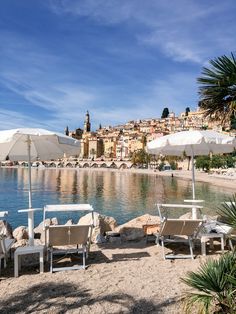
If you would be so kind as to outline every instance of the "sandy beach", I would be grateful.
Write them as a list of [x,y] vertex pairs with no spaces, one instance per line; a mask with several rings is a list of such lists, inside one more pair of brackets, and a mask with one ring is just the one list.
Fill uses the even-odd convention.
[[[79,168],[78,171],[110,171],[115,172],[120,171],[130,173],[136,173],[152,175],[159,176],[173,176],[181,179],[188,180],[192,180],[192,174],[191,170],[179,170],[161,171],[149,169],[134,169],[136,168],[128,169],[122,169],[118,170],[118,169],[96,168]],[[236,190],[236,176],[232,176],[213,174],[209,174],[203,171],[201,171],[195,170],[195,180],[199,182],[205,182],[215,186],[224,187],[222,188],[227,189],[233,192]],[[64,168],[67,169],[69,168]]]
[[[112,244],[106,244],[101,247],[94,245],[87,262],[89,266],[86,270],[63,271],[51,274],[48,270],[42,274],[38,274],[38,267],[23,267],[19,278],[13,278],[13,264],[4,270],[0,278],[0,307],[1,313],[99,313],[182,313],[182,305],[181,300],[187,288],[179,279],[185,276],[187,271],[196,270],[201,262],[210,256],[204,257],[198,255],[195,260],[186,260],[182,259],[171,261],[162,259],[160,247],[150,242],[142,241],[138,242],[130,242],[118,245]],[[188,248],[182,245],[181,250],[186,253]],[[198,247],[194,253],[200,253]]]
[[[195,171],[195,180],[199,182],[204,182],[209,183],[215,186],[219,186],[230,190],[235,190],[236,188],[236,176],[232,177],[224,175],[210,174],[207,173],[202,171]],[[192,172],[187,170],[180,170],[162,171],[147,169],[124,169],[120,171],[123,171],[139,173],[145,173],[150,175],[165,176],[173,176],[181,179],[188,180],[192,180]]]

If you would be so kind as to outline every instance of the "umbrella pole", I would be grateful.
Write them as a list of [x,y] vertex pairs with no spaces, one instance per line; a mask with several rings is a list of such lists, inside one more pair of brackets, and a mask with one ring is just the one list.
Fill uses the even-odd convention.
[[[191,152],[192,152],[191,156],[191,160],[192,174],[192,195],[194,201],[195,199],[195,175],[194,158],[194,154],[193,147],[191,147]],[[192,210],[192,219],[197,219],[197,208],[193,207]]]
[[28,160],[28,175],[29,193],[29,206],[28,219],[28,223],[29,241],[29,245],[32,246],[34,245],[34,231],[33,233],[34,225],[34,213],[29,209],[32,209],[32,194],[31,175],[31,140],[29,134],[27,137],[27,142]]
[[195,200],[195,174],[194,159],[193,150],[192,153],[191,159],[192,167],[192,192],[193,200]]

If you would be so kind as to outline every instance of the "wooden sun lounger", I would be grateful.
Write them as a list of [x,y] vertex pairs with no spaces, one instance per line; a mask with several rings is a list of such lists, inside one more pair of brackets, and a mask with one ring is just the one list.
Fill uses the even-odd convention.
[[[47,237],[46,241],[50,255],[50,272],[57,271],[73,269],[86,269],[85,259],[86,261],[86,255],[88,250],[89,240],[90,231],[92,227],[91,225],[60,225],[56,226],[46,226]],[[75,254],[82,253],[83,261],[82,265],[77,265],[69,267],[53,267],[53,259],[54,255],[59,255],[63,254],[66,255],[71,253]],[[71,248],[72,245],[75,248]]]
[[[161,225],[160,231],[157,235],[157,242],[161,241],[163,257],[165,259],[188,258],[194,259],[193,250],[193,240],[196,235],[197,234],[202,223],[202,220],[197,219],[193,220],[179,219],[164,219]],[[187,242],[189,245],[190,255],[165,255],[165,243],[179,243]]]

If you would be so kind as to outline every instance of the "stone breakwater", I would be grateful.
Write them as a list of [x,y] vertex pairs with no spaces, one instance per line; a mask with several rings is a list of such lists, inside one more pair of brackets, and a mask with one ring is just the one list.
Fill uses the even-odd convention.
[[[102,215],[94,211],[94,219],[92,218],[92,214],[90,213],[84,216],[82,216],[76,224],[85,225],[90,224],[94,225],[92,237],[92,243],[105,243],[108,239],[106,236],[107,233],[116,235],[119,241],[125,242],[135,240],[140,240],[146,235],[146,231],[143,226],[147,225],[158,226],[160,223],[160,219],[158,216],[154,216],[147,214],[141,216],[131,220],[119,226],[118,226],[116,221],[113,217],[107,216]],[[13,247],[14,248],[27,245],[28,239],[28,231],[26,226],[19,226],[13,230],[10,224],[5,220],[0,220],[0,234],[2,234],[9,238],[14,238],[15,240]],[[39,224],[34,230],[35,244],[45,244],[45,238],[44,225],[58,225],[58,221],[56,217],[52,218],[49,218]],[[71,225],[75,223],[71,219],[66,222],[66,225]]]

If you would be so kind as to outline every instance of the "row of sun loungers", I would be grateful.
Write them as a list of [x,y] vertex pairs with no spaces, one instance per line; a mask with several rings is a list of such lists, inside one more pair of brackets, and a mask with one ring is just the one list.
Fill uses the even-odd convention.
[[[94,223],[93,218],[93,207],[87,204],[73,204],[69,205],[48,205],[44,207],[44,223],[46,220],[46,213],[54,211],[79,211],[84,210],[92,213],[92,223],[88,225],[56,225],[44,226],[45,234],[45,246],[41,245],[16,248],[14,255],[14,260],[15,276],[18,277],[21,264],[20,260],[22,255],[35,253],[39,253],[40,260],[40,271],[43,272],[44,251],[47,250],[47,258],[50,262],[50,272],[72,269],[86,269],[86,260],[90,247],[92,232]],[[200,240],[202,252],[203,255],[206,255],[206,243],[209,239],[212,241],[217,238],[221,240],[221,248],[223,252],[226,239],[228,239],[232,250],[233,246],[232,240],[234,236],[231,229],[224,229],[224,232],[214,233],[210,233],[209,230],[203,230],[205,223],[202,219],[170,219],[161,216],[160,205],[158,205],[161,224],[158,233],[155,234],[156,238],[156,243],[161,245],[162,249],[162,254],[164,259],[184,258],[194,258],[194,245],[197,239]],[[69,267],[55,267],[55,256],[73,254],[77,255],[82,252],[82,264]],[[171,243],[179,243],[184,242],[189,245],[189,254],[180,255],[172,254],[166,254],[165,245]],[[6,267],[7,257],[14,240],[5,238],[0,236],[0,266],[2,258]],[[172,204],[171,207],[191,206],[197,205],[188,205]],[[162,204],[165,208],[170,204]],[[221,230],[223,230],[221,225]]]
[[219,168],[220,169],[211,169],[210,174],[210,175],[220,177],[220,178],[235,179],[236,177],[236,169],[234,168],[223,169]]

